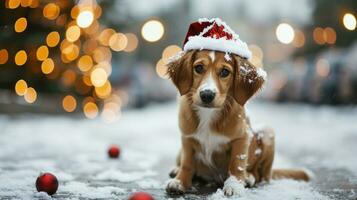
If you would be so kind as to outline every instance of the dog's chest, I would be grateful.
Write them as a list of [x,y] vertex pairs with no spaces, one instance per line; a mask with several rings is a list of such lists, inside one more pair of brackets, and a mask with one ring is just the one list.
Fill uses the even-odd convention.
[[230,140],[226,137],[221,134],[216,133],[211,130],[210,126],[210,122],[214,119],[216,114],[214,110],[210,109],[202,109],[198,110],[198,115],[200,119],[200,122],[198,127],[196,131],[193,135],[193,138],[199,142],[200,146],[200,150],[196,152],[196,157],[200,160],[207,165],[212,166],[213,166],[212,159],[212,157],[213,153],[217,151],[221,151],[221,149],[222,145],[227,144]]

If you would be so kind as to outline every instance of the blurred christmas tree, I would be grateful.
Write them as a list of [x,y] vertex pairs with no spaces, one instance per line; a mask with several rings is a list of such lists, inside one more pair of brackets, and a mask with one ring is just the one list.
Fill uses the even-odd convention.
[[[112,88],[109,78],[112,71],[112,51],[120,51],[131,52],[136,49],[138,42],[136,35],[132,33],[124,34],[107,27],[102,24],[112,24],[108,15],[103,15],[102,9],[110,9],[111,1],[100,1],[100,5],[94,0],[82,0],[78,1],[68,0],[7,0],[0,4],[0,58],[0,88],[6,89],[10,88],[20,96],[24,96],[24,100],[28,103],[35,103],[39,93],[57,93],[62,95],[61,100],[63,109],[68,112],[72,112],[78,108],[79,101],[83,100],[82,105],[84,113],[88,118],[93,118],[98,115],[99,106],[103,107],[103,113],[111,118],[118,114],[121,104],[121,99]],[[121,26],[121,22],[115,21],[116,26]]]

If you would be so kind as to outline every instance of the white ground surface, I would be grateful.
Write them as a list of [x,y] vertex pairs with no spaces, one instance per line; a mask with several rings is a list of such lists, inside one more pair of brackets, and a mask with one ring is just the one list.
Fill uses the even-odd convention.
[[[177,126],[177,111],[176,104],[171,104],[151,106],[143,110],[124,111],[121,118],[116,124],[106,124],[98,120],[87,120],[74,118],[26,115],[14,117],[0,116],[0,199],[46,199],[50,197],[43,193],[37,193],[35,186],[35,181],[40,172],[50,172],[56,175],[60,183],[59,189],[53,199],[127,199],[130,194],[135,191],[146,191],[152,193],[156,199],[168,199],[164,191],[165,183],[168,178],[167,174],[172,166],[180,144],[179,133]],[[254,125],[262,122],[271,126],[276,130],[277,145],[276,167],[303,167],[311,169],[316,175],[315,181],[311,183],[306,183],[289,180],[274,181],[270,184],[251,189],[246,189],[245,193],[238,197],[234,197],[229,199],[302,200],[321,199],[356,199],[357,185],[357,162],[356,158],[357,146],[357,108],[349,108],[313,107],[302,105],[282,105],[263,103],[254,103],[247,106]],[[226,199],[220,190],[214,193],[189,194],[177,199],[210,199],[215,200]],[[117,144],[121,146],[122,150],[121,158],[117,160],[108,159],[106,152],[107,148],[111,144]]]

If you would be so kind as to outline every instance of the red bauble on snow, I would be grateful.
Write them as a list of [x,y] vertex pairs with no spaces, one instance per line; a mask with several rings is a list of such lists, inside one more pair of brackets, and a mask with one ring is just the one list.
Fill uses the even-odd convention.
[[154,200],[154,199],[150,194],[143,192],[137,192],[133,194],[129,199],[130,200]]
[[120,154],[120,150],[118,146],[114,145],[112,145],[108,150],[108,154],[110,158],[118,158]]
[[58,181],[56,177],[53,174],[49,173],[43,173],[37,178],[36,183],[36,187],[38,192],[45,192],[49,195],[53,195],[57,191],[58,187]]

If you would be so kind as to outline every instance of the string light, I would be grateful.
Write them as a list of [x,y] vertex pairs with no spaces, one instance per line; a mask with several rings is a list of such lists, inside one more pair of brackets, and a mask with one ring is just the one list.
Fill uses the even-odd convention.
[[24,98],[26,102],[30,103],[34,103],[36,101],[37,97],[37,93],[35,89],[31,87],[28,87],[25,94],[24,93]]
[[25,64],[27,60],[27,53],[23,50],[21,50],[17,52],[15,56],[15,63],[16,65],[21,66]]
[[57,46],[60,40],[60,36],[58,32],[56,31],[52,31],[54,32],[51,32],[48,34],[46,38],[46,42],[49,47],[53,47]]
[[15,85],[15,90],[16,94],[20,96],[24,96],[26,93],[28,87],[26,81],[22,79],[21,79],[17,81]]
[[280,23],[276,29],[276,36],[279,41],[284,44],[288,44],[292,42],[294,38],[294,30],[291,25],[290,25],[286,23]]
[[68,95],[64,97],[62,101],[62,105],[63,109],[67,112],[72,112],[76,109],[77,105],[77,103],[76,99],[72,96],[70,95]]
[[343,24],[346,29],[350,31],[352,31],[356,29],[356,17],[351,13],[346,13],[345,15],[344,13],[343,20]]
[[148,20],[143,26],[141,30],[141,35],[142,33],[143,38],[149,42],[155,42],[161,39],[164,34],[164,28],[163,24],[159,21],[155,20]]
[[44,74],[50,74],[54,69],[54,63],[52,59],[50,58],[48,58],[44,60],[41,65],[41,69]]
[[8,51],[5,49],[1,49],[0,52],[0,65],[5,64],[8,60]]
[[20,18],[16,21],[14,26],[15,32],[19,33],[24,31],[26,29],[27,25],[27,19],[23,17],[21,18]]
[[48,19],[53,20],[57,18],[60,12],[60,10],[59,6],[58,6],[54,3],[50,3],[46,5],[43,9],[43,16]]
[[39,47],[36,52],[36,56],[39,61],[43,61],[48,57],[49,53],[48,47],[44,45],[43,45]]
[[87,28],[88,27],[93,23],[94,17],[92,12],[88,10],[86,11],[80,12],[76,20],[79,27],[83,28]]

